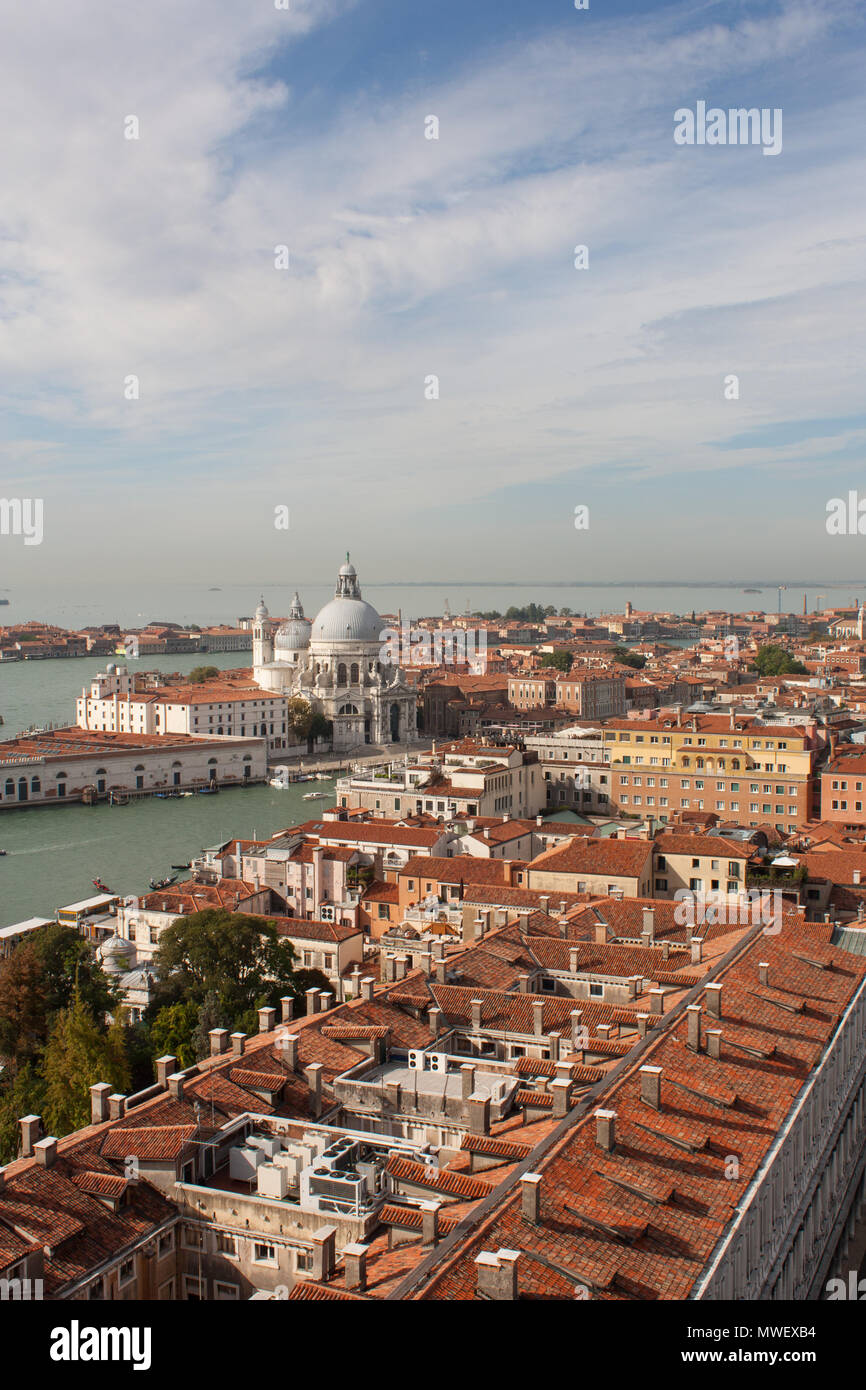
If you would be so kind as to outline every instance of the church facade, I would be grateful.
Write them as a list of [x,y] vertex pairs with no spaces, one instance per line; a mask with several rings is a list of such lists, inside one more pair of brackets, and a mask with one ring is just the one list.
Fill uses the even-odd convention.
[[305,617],[299,595],[295,593],[289,616],[277,627],[262,600],[255,614],[253,634],[253,665],[255,682],[263,689],[303,699],[332,723],[334,750],[346,750],[366,744],[411,743],[417,739],[416,694],[400,667],[387,661],[385,625],[377,611],[363,599],[357,574],[348,557],[339,570],[334,597],[311,621]]

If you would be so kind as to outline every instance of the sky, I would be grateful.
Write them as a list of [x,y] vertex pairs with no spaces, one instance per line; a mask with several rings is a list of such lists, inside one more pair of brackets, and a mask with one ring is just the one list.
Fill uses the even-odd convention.
[[[0,533],[0,587],[152,579],[254,582],[279,574],[298,584],[329,580],[347,548],[367,581],[796,578],[853,579],[866,573],[866,536],[827,535],[827,502],[866,487],[864,410],[866,199],[863,145],[866,11],[853,0],[701,3],[546,0],[289,0],[152,0],[132,7],[101,0],[30,0],[6,17],[0,64],[0,498],[43,498],[43,543]],[[675,143],[675,111],[698,104],[782,110],[783,149]],[[588,528],[575,529],[575,507],[588,507]],[[588,247],[586,268],[575,268],[575,246]]]

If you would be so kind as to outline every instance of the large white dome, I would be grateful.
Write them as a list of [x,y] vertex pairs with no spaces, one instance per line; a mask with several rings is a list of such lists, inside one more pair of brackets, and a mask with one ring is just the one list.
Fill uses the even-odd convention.
[[335,598],[319,612],[313,622],[312,633],[312,643],[353,642],[369,642],[382,643],[384,626],[383,620],[373,607],[362,599]]
[[384,627],[382,618],[372,606],[362,599],[356,572],[347,555],[346,562],[339,571],[334,599],[322,608],[313,621],[311,637],[313,645],[339,643],[382,643]]

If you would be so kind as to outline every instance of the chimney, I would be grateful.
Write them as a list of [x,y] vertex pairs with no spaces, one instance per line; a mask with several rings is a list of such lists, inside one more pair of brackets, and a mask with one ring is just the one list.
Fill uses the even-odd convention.
[[50,1136],[37,1141],[34,1145],[34,1153],[37,1160],[43,1167],[48,1168],[52,1167],[57,1157],[58,1143],[56,1137]]
[[700,1005],[694,1004],[687,1007],[687,1047],[694,1052],[701,1052],[702,1010]]
[[439,1210],[442,1203],[437,1200],[430,1200],[421,1202],[422,1220],[422,1245],[438,1246],[439,1236]]
[[310,1106],[314,1119],[319,1119],[322,1112],[322,1073],[325,1067],[320,1063],[312,1063],[303,1070],[308,1082],[310,1097]]
[[[118,1093],[114,1093],[109,1096],[109,1118],[112,1120],[117,1120],[124,1117],[126,1108],[126,1097],[122,1094]],[[168,1084],[171,1085],[171,1077]]]
[[600,1109],[595,1111],[596,1125],[596,1144],[609,1153],[614,1151],[616,1142],[615,1130],[616,1124],[616,1111]]
[[395,962],[395,979],[398,981],[404,980],[407,974],[409,965],[409,958],[406,954],[396,957]]
[[661,942],[662,958],[665,961],[669,959],[671,942],[666,939]]
[[570,1012],[571,1032],[571,1040],[572,1050],[576,1052],[580,1050],[582,1046],[581,1038],[584,1036],[582,1023],[583,1015],[581,1010],[575,1009]]
[[156,1060],[157,1082],[160,1088],[167,1089],[169,1076],[177,1070],[177,1060],[175,1056],[167,1054]]
[[276,1024],[276,1009],[272,1007],[263,1007],[258,1010],[258,1031],[260,1034],[272,1032]]
[[664,1013],[664,1004],[665,990],[658,988],[649,990],[650,1004],[651,1012],[660,1015]]
[[578,973],[578,957],[579,953],[576,947],[569,950],[569,973],[574,974]]
[[244,1055],[245,1049],[246,1033],[239,1031],[231,1034],[232,1052],[234,1056],[239,1057]]
[[520,1252],[502,1248],[496,1253],[485,1251],[481,1252],[474,1261],[477,1275],[477,1293],[480,1298],[496,1301],[515,1301],[517,1297],[517,1274]]
[[488,1135],[490,1128],[490,1097],[476,1092],[470,1095],[468,1103],[469,1113],[470,1133],[477,1135]]
[[326,1225],[322,1227],[312,1234],[313,1250],[313,1264],[312,1275],[314,1280],[318,1282],[327,1282],[333,1275],[335,1264],[335,1245],[337,1232],[335,1227]]
[[90,1087],[91,1105],[91,1124],[99,1124],[105,1122],[109,1117],[109,1108],[108,1099],[111,1089],[108,1083],[100,1082]]
[[480,1030],[482,1026],[482,1015],[483,1001],[478,999],[474,999],[470,1001],[471,1017],[471,1025],[473,1029]]
[[535,1036],[544,1036],[544,1000],[533,1000],[532,1004],[533,1022],[533,1032]]
[[435,1006],[428,1009],[428,1022],[431,1035],[434,1039],[438,1037],[442,1027],[442,1010]]
[[549,1041],[549,1057],[554,1063],[558,1062],[561,1052],[561,1034],[557,1031],[553,1031],[548,1035]]
[[184,1085],[185,1077],[184,1073],[175,1073],[169,1080],[169,1092],[176,1100],[181,1101],[184,1097]]
[[706,1037],[706,1052],[709,1057],[715,1059],[719,1059],[720,1057],[722,1034],[721,1030],[707,1030]]
[[722,985],[710,983],[705,986],[705,990],[708,1014],[712,1017],[718,1019],[722,1019]]
[[367,1284],[367,1254],[369,1246],[362,1243],[352,1243],[344,1247],[343,1254],[346,1289],[365,1292]]
[[467,1102],[474,1091],[474,1087],[475,1067],[471,1064],[466,1063],[461,1065],[461,1094],[463,1102]]
[[650,1065],[640,1067],[641,1101],[656,1110],[661,1110],[661,1092],[662,1068]]
[[432,952],[427,951],[420,954],[419,959],[420,968],[425,976],[429,978],[432,972],[433,964],[433,959]]
[[702,962],[703,938],[697,937],[693,937],[690,944],[691,956],[691,964],[701,964]]
[[540,1174],[530,1172],[522,1175],[520,1180],[522,1197],[521,1206],[521,1212],[523,1219],[534,1225],[539,1224],[542,1178]]
[[216,1028],[209,1031],[210,1055],[215,1056],[221,1055],[227,1051],[229,1046],[229,1033],[227,1029]]
[[436,959],[434,967],[434,976],[437,983],[442,984],[447,984],[447,967],[444,959]]
[[764,986],[769,986],[770,982],[770,966],[768,962],[760,962],[758,967],[759,973],[759,983]]
[[313,987],[305,991],[306,1007],[306,1012],[307,1016],[311,1016],[317,1013],[318,1009],[319,988]]
[[526,994],[530,992],[530,974],[526,973],[521,973],[518,977],[518,988],[520,993]]
[[594,929],[594,944],[607,944],[608,940],[608,924],[605,922],[596,922]]
[[280,1039],[278,1044],[282,1059],[290,1072],[297,1072],[300,1036],[296,1034],[285,1034]]
[[639,1013],[635,1015],[638,1028],[638,1035],[641,1039],[646,1036],[648,1031],[651,1016],[646,1013]]
[[539,898],[539,909],[543,914],[548,915],[550,906],[550,899],[548,895],[541,895]]
[[293,1020],[294,1006],[294,998],[290,996],[284,996],[280,998],[281,1014],[281,1023],[288,1023]]
[[654,940],[655,936],[654,908],[644,908],[642,911],[642,933],[649,933],[650,941]]
[[563,1118],[570,1108],[572,1097],[572,1083],[570,1079],[558,1077],[550,1082],[550,1091],[553,1096],[553,1118]]
[[372,1002],[374,997],[374,987],[375,981],[373,977],[368,976],[361,979],[361,996],[364,1001],[368,1002]]
[[319,1000],[319,1011],[326,1012],[333,1008],[335,1001],[335,994],[330,991],[320,991]]

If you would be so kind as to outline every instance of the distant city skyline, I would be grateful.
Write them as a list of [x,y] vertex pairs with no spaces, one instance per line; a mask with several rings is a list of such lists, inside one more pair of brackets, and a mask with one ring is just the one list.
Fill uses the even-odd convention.
[[[293,0],[290,11],[213,0],[206,14],[154,0],[115,25],[85,24],[78,6],[19,9],[0,57],[0,109],[7,134],[0,155],[8,216],[0,249],[0,494],[44,499],[44,543],[27,548],[19,536],[0,536],[0,580],[10,587],[64,582],[85,561],[116,578],[256,582],[257,574],[328,575],[332,552],[350,546],[368,582],[431,582],[455,572],[461,585],[542,565],[549,581],[667,581],[674,572],[719,582],[735,574],[785,573],[795,558],[841,582],[860,563],[862,536],[827,534],[827,502],[858,486],[866,428],[861,382],[864,355],[862,85],[866,22],[856,6],[797,0],[697,5],[616,0],[580,12],[557,0],[406,7],[402,0]],[[699,105],[784,110],[784,146],[769,160],[755,147],[678,146],[673,113]],[[574,529],[576,506],[589,507],[589,529]],[[279,506],[291,511],[288,531],[273,524]],[[587,269],[575,269],[575,247],[588,247]],[[725,399],[731,373],[739,378],[739,398]]]

